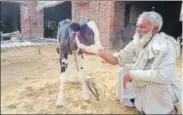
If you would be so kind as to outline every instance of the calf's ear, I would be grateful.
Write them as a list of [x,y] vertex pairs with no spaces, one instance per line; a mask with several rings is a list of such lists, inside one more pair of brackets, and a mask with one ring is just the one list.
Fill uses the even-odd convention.
[[72,31],[76,32],[80,31],[80,25],[77,23],[71,23],[69,26],[69,27]]

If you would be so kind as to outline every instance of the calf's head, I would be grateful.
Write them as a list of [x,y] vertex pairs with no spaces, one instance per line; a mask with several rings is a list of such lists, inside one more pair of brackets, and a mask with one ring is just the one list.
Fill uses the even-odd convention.
[[75,23],[71,23],[69,27],[72,31],[77,33],[75,37],[76,37],[76,42],[79,48],[81,48],[81,46],[89,48],[91,50],[96,50],[102,47],[101,44],[99,35],[99,31],[94,21],[87,21],[89,22],[79,25],[81,24]]

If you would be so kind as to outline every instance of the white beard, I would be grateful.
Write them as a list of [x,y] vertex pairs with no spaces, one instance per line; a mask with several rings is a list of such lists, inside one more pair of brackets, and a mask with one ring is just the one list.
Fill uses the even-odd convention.
[[144,47],[147,42],[151,39],[152,35],[151,31],[149,31],[149,32],[145,34],[141,34],[136,32],[133,37],[133,38],[135,42],[136,45],[137,43],[137,46],[141,49]]

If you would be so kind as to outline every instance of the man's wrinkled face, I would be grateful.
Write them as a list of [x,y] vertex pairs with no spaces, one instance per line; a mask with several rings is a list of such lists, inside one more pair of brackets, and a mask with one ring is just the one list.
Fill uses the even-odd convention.
[[152,29],[153,27],[150,21],[146,18],[139,18],[139,20],[137,22],[136,27],[136,31],[134,37],[134,38],[138,44],[141,46],[139,47],[143,47],[151,38],[152,36]]
[[139,18],[138,22],[137,20],[136,29],[136,33],[138,33],[142,34],[142,35],[147,33],[151,30],[152,26],[151,22],[146,18]]

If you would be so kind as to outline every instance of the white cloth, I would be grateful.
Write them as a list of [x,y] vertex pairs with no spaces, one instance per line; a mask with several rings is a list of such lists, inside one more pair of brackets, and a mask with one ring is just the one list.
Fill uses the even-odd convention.
[[[118,60],[121,67],[128,68],[125,71],[130,73],[132,80],[133,81],[127,84],[133,84],[133,88],[135,89],[135,93],[134,94],[134,89],[129,97],[129,94],[130,90],[128,90],[128,85],[127,87],[128,93],[127,93],[123,90],[121,90],[122,95],[121,96],[124,100],[124,98],[128,98],[135,97],[135,107],[139,110],[137,111],[142,111],[146,113],[147,114],[167,114],[173,109],[174,103],[178,102],[181,107],[182,97],[182,89],[180,79],[177,73],[176,64],[176,60],[179,55],[179,46],[175,39],[163,33],[157,33],[145,48],[141,50],[139,50],[137,46],[138,46],[133,40],[123,49],[116,56]],[[130,67],[126,67],[126,63],[133,63],[131,62],[136,62]],[[123,79],[123,75],[121,75],[122,79],[121,80]],[[180,108],[177,109],[181,110]]]

